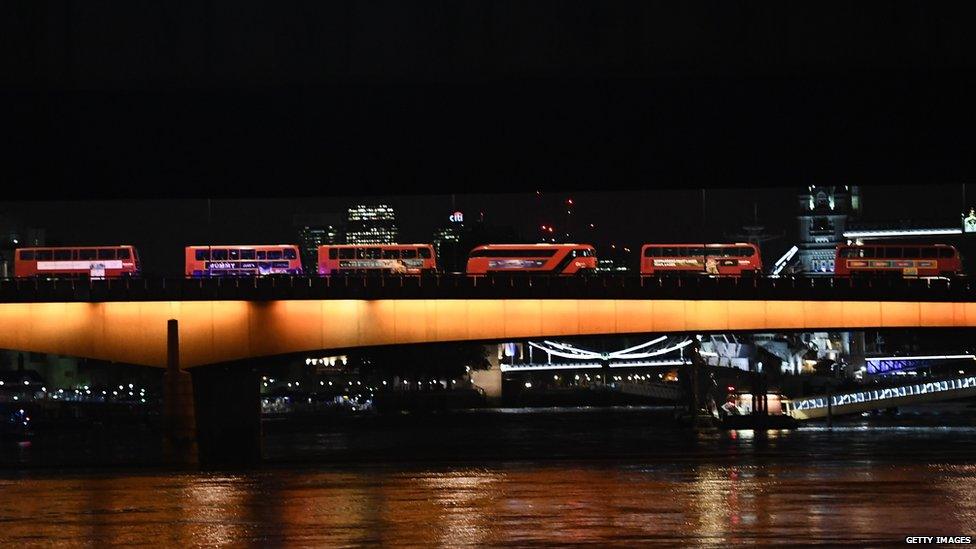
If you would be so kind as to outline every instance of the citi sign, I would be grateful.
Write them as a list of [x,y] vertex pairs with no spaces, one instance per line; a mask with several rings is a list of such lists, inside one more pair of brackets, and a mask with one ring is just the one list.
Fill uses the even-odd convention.
[[452,222],[457,223],[462,223],[463,221],[463,213],[460,211],[455,211],[449,216],[449,220]]

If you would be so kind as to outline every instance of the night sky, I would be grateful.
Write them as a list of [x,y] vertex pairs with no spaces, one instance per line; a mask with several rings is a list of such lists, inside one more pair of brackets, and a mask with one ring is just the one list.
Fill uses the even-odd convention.
[[5,109],[0,175],[7,199],[82,198],[232,197],[523,192],[538,188],[575,190],[785,186],[844,181],[881,184],[954,183],[975,176],[971,129],[976,126],[976,42],[965,13],[931,3],[778,4],[546,1],[316,2],[199,1],[186,6],[136,0],[122,4],[75,1],[6,3],[0,8],[0,99]]
[[[717,240],[751,220],[755,201],[761,221],[775,232],[795,230],[795,191],[809,184],[863,184],[866,219],[955,220],[962,200],[958,184],[976,180],[972,138],[976,122],[976,42],[965,13],[928,3],[776,4],[547,1],[313,2],[202,1],[182,6],[138,0],[124,3],[34,2],[0,4],[0,101],[5,107],[0,138],[1,210],[48,229],[48,240],[68,243],[131,242],[142,247],[147,269],[179,274],[180,248],[189,243],[294,241],[293,213],[341,212],[360,195],[390,202],[398,209],[403,240],[425,241],[449,213],[451,192],[470,219],[482,210],[492,225],[514,226],[531,238],[539,221],[561,225],[563,216],[544,213],[572,195],[578,222],[598,224],[596,244],[703,238]],[[706,190],[707,228],[702,236],[700,188]],[[207,197],[213,198],[211,227],[204,223]],[[550,205],[541,209],[534,194],[540,188]]]
[[[297,243],[298,230],[293,224],[294,214],[335,212],[345,217],[345,208],[359,202],[388,202],[396,208],[402,241],[430,242],[434,229],[447,224],[452,204],[450,195],[402,195],[392,196],[249,199],[215,199],[210,202],[212,224],[207,226],[207,200],[119,200],[0,203],[0,215],[9,215],[23,223],[45,228],[49,243],[77,244],[132,243],[141,249],[146,273],[179,276],[182,272],[182,247],[192,244],[243,243]],[[484,211],[486,224],[514,228],[529,238],[536,237],[539,222],[565,227],[565,210],[560,207],[568,197],[574,200],[573,234],[576,240],[591,242],[604,250],[610,243],[635,247],[650,241],[730,240],[725,235],[739,233],[742,225],[753,223],[753,203],[758,206],[759,221],[771,233],[786,232],[786,237],[767,243],[768,252],[781,253],[795,242],[796,195],[802,187],[748,189],[706,189],[707,225],[702,227],[701,190],[673,190],[589,192],[554,192],[510,194],[456,194],[455,203],[471,223]],[[896,223],[901,219],[947,226],[956,224],[962,208],[962,185],[898,186],[862,187],[863,220]],[[589,222],[597,226],[590,232]]]

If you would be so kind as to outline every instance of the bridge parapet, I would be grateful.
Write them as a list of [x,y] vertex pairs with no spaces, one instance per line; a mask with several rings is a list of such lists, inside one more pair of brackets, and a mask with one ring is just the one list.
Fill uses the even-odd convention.
[[943,302],[976,301],[976,284],[968,279],[890,279],[813,277],[779,278],[752,277],[734,278],[656,278],[631,275],[611,275],[578,277],[433,275],[429,276],[349,276],[187,279],[148,278],[85,280],[0,279],[0,303],[143,301],[212,301],[227,300],[262,301],[316,299],[663,299],[708,300],[910,301]]

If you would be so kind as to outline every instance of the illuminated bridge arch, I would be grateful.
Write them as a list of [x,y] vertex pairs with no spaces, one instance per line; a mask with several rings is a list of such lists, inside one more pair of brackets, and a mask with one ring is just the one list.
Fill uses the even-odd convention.
[[503,341],[593,335],[883,328],[976,327],[976,303],[958,302],[748,300],[542,299],[428,299],[220,301],[62,302],[0,304],[0,348],[69,355],[160,367],[166,365],[166,323],[169,318],[179,320],[181,366],[188,367],[275,355],[379,345],[457,341]]

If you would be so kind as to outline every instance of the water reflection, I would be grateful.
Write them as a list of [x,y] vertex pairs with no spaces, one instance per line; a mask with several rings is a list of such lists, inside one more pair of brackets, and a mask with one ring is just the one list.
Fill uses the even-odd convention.
[[643,543],[721,545],[790,540],[799,531],[814,539],[836,542],[884,543],[927,531],[971,535],[976,514],[976,466],[928,464],[841,467],[804,463],[781,465],[662,464],[649,467],[634,463],[513,464],[482,468],[423,469],[412,471],[383,468],[342,471],[260,471],[234,475],[160,474],[9,479],[1,481],[0,516],[5,518],[0,543],[211,545],[330,545],[397,544],[450,547],[518,544]]
[[281,455],[300,449],[306,459],[299,463],[272,461],[260,470],[229,473],[154,471],[105,473],[51,469],[23,470],[0,476],[0,544],[212,546],[216,545],[299,546],[395,545],[456,547],[473,546],[612,544],[616,545],[713,546],[795,542],[798,534],[829,544],[888,545],[910,535],[972,535],[976,521],[976,428],[966,424],[942,428],[856,423],[779,432],[692,432],[647,425],[642,415],[546,415],[530,418],[501,414],[487,418],[467,415],[457,422],[368,426],[323,433],[291,432],[268,435],[269,446]]
[[[205,539],[214,544],[225,545],[234,541],[247,538],[247,521],[236,515],[235,510],[245,508],[244,503],[250,492],[245,486],[241,486],[245,481],[240,476],[218,477],[190,478],[182,490],[184,499],[189,504],[176,511],[184,511],[178,525],[194,524],[193,537]],[[190,510],[195,514],[187,516],[185,510]]]

